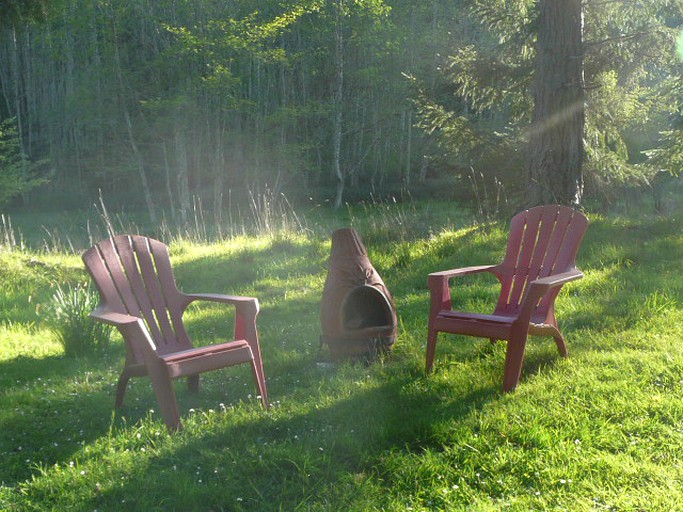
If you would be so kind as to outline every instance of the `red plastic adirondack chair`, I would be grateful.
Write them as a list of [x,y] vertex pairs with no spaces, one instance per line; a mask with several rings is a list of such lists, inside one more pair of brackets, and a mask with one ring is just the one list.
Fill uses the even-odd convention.
[[[198,391],[200,373],[242,363],[250,363],[264,408],[269,406],[256,324],[259,306],[256,298],[210,294],[184,294],[176,287],[167,247],[159,241],[143,236],[121,235],[101,242],[84,253],[83,260],[100,293],[102,303],[90,314],[94,319],[118,327],[126,343],[126,361],[117,385],[116,406],[122,406],[128,380],[132,377],[149,375],[165,423],[170,431],[182,429],[177,402],[171,380],[187,376],[190,390]],[[203,347],[193,347],[183,323],[182,316],[188,305],[195,300],[205,300],[229,304],[235,307],[234,341]]]
[[[589,220],[581,213],[567,207],[554,205],[534,207],[512,217],[506,255],[503,262],[498,265],[475,266],[433,273],[428,278],[431,300],[426,366],[427,373],[431,370],[434,359],[438,332],[444,332],[508,341],[502,387],[505,392],[513,390],[519,381],[528,335],[553,336],[561,356],[567,357],[566,344],[557,324],[554,308],[555,299],[564,284],[584,276],[576,267],[575,259]],[[449,279],[479,272],[489,272],[495,275],[501,283],[501,293],[492,315],[453,311]]]

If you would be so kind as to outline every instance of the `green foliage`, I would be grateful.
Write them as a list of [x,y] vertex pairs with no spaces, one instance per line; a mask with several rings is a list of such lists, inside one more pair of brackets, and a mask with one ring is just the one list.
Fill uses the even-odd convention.
[[671,121],[671,125],[668,129],[661,131],[662,143],[660,147],[649,150],[645,152],[649,159],[649,164],[656,169],[666,171],[675,176],[679,176],[683,167],[683,122],[681,117],[683,105],[680,100],[683,96],[683,79],[680,73],[662,83],[660,87],[665,93],[673,99],[665,113]]
[[47,0],[0,0],[0,24],[14,25],[31,20],[40,21],[44,20],[49,4]]
[[[679,97],[666,84],[680,72],[680,64],[675,57],[676,26],[683,18],[680,3],[663,0],[650,2],[585,2],[585,72],[586,90],[585,167],[587,194],[613,200],[624,187],[647,187],[657,168],[666,168],[660,163],[678,147],[675,136],[668,131],[671,119],[667,114],[672,105],[679,105]],[[426,93],[418,98],[419,126],[436,135],[440,145],[457,164],[472,165],[487,176],[501,179],[509,188],[524,172],[524,158],[510,158],[515,152],[522,153],[532,110],[532,86],[538,2],[477,0],[470,4],[472,16],[481,21],[484,30],[474,31],[449,50],[448,65],[442,68],[443,78],[452,89],[453,96]],[[515,172],[502,172],[489,154],[504,155],[500,160],[515,165]],[[646,162],[643,155],[655,155],[658,147],[669,148],[658,161]],[[469,161],[463,162],[460,155],[476,147]],[[668,139],[660,139],[658,131],[666,131]]]
[[46,182],[46,179],[37,175],[36,171],[40,164],[29,162],[21,151],[21,146],[14,118],[0,122],[0,208],[6,207],[10,200],[19,195],[25,193]]
[[111,326],[93,320],[89,315],[97,306],[99,299],[97,292],[88,284],[78,284],[74,286],[68,284],[63,286],[58,284],[52,298],[45,308],[45,320],[63,348],[65,355],[71,357],[88,355],[107,348],[110,341],[112,330]]

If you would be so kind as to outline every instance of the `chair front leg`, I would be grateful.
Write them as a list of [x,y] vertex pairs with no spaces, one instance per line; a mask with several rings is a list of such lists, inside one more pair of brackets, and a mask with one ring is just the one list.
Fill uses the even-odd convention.
[[527,342],[528,328],[518,325],[513,328],[512,334],[508,340],[505,361],[503,384],[503,392],[509,392],[515,389],[519,381],[524,358],[526,341]]
[[265,410],[269,410],[269,405],[267,387],[264,373],[261,361],[254,358],[251,362],[253,376],[258,388],[261,399],[262,404]]
[[148,370],[153,389],[155,393],[162,417],[166,425],[170,432],[178,431],[182,429],[179,411],[176,398],[171,379],[169,375],[166,367],[163,363],[159,362],[155,364],[148,363]]
[[435,355],[438,332],[434,327],[434,322],[441,311],[451,309],[451,297],[449,285],[449,277],[442,275],[430,275],[428,278],[428,286],[430,290],[430,309],[428,333],[426,360],[425,370],[428,374],[432,368]]

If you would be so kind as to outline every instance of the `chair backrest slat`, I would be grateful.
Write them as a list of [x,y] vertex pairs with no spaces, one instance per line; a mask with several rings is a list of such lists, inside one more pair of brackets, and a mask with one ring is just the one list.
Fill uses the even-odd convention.
[[101,251],[99,246],[94,246],[83,255],[83,259],[87,269],[91,276],[103,300],[111,310],[118,312],[126,313],[127,311],[117,287],[116,282],[106,264],[105,259]]
[[159,304],[158,314],[163,321],[163,328],[174,336],[168,338],[169,349],[174,351],[179,349],[188,348],[192,346],[182,320],[183,306],[180,299],[181,295],[176,284],[171,264],[167,246],[156,240],[141,237],[135,240],[140,246],[138,253],[144,256],[151,266],[149,276],[153,280],[156,299]]
[[[517,311],[531,281],[570,270],[575,267],[575,258],[588,222],[584,215],[568,207],[553,205],[532,208],[515,215],[511,221],[507,250],[503,263],[497,268],[502,286],[501,295],[496,308],[496,313],[509,313]],[[556,289],[542,300],[537,307],[535,317],[543,317],[548,311],[560,289]]]
[[[100,242],[96,247],[103,260],[109,274],[115,285],[120,302],[124,305],[124,310],[119,312],[139,316],[140,308],[129,282],[124,267],[119,259],[118,252],[112,239]],[[109,297],[107,297],[108,306],[113,307],[108,301]]]
[[160,286],[156,268],[152,256],[149,240],[143,237],[134,237],[132,240],[132,247],[140,273],[140,277],[144,285],[150,305],[152,315],[161,336],[157,344],[160,350],[162,346],[175,345],[175,341],[177,337],[169,319],[168,305]]
[[180,293],[174,279],[167,248],[163,243],[143,236],[131,235],[121,235],[101,242],[84,254],[83,259],[107,306],[111,310],[135,316],[143,319],[159,353],[164,354],[188,348],[192,346],[182,321],[183,306]]
[[114,243],[126,276],[128,284],[132,293],[135,297],[138,305],[138,311],[131,311],[130,314],[143,318],[157,347],[157,348],[167,344],[159,327],[155,312],[151,302],[148,290],[144,279],[139,268],[131,237],[125,236],[114,238]]
[[539,231],[538,240],[533,256],[529,265],[529,281],[543,277],[544,272],[552,272],[552,262],[555,256],[556,250],[561,243],[562,234],[563,228],[560,213],[556,211],[554,215],[543,215]]

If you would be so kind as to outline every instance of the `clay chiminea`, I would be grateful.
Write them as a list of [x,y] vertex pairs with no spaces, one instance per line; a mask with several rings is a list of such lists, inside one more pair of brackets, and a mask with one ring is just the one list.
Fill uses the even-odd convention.
[[325,282],[321,304],[321,323],[322,329],[321,344],[328,344],[332,358],[374,359],[381,353],[391,350],[396,339],[397,331],[396,309],[391,294],[369,260],[366,249],[356,231],[352,227],[333,231],[331,253],[327,278]]

